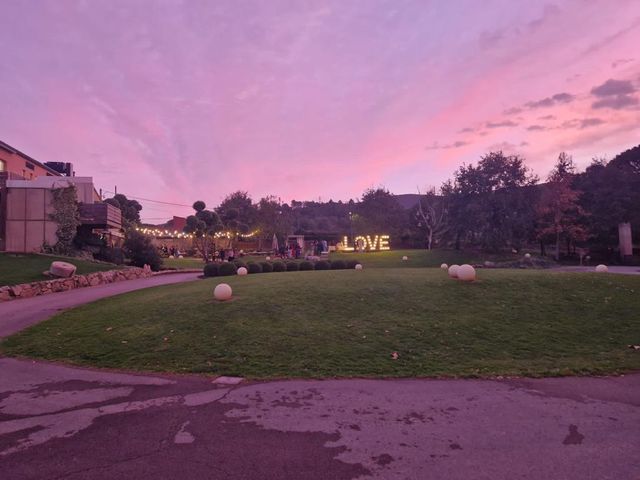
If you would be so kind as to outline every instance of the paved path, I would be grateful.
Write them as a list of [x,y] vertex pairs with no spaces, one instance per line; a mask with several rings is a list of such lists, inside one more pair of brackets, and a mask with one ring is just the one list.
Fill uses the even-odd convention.
[[489,381],[477,380],[361,380],[283,381],[232,385],[218,384],[208,377],[142,376],[96,371],[7,358],[0,360],[0,474],[2,480],[59,479],[226,479],[303,480],[326,479],[490,479],[637,480],[640,476],[640,376]]
[[198,278],[199,273],[172,273],[141,279],[131,280],[102,285],[71,290],[52,294],[5,302],[0,302],[0,338],[10,335],[31,325],[46,319],[50,317],[59,311],[97,300],[101,298],[150,287],[194,280]]
[[[636,266],[608,266],[608,272],[617,274],[640,275],[640,267]],[[554,270],[569,272],[595,272],[595,266],[564,266],[562,267],[554,268]]]

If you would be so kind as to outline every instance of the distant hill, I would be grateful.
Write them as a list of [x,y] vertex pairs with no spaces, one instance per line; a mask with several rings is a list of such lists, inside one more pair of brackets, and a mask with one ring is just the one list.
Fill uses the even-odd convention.
[[418,194],[401,194],[397,195],[394,195],[402,207],[407,210],[412,208],[418,204],[419,196]]

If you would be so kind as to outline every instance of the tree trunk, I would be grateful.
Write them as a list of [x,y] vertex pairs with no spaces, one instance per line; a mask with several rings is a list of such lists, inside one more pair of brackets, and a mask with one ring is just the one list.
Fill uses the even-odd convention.
[[555,260],[558,261],[560,260],[560,233],[558,230],[556,233],[555,258]]
[[542,257],[546,256],[545,247],[545,245],[543,241],[541,239],[540,244],[540,253]]
[[432,248],[433,229],[429,229],[428,242],[428,250],[431,250]]

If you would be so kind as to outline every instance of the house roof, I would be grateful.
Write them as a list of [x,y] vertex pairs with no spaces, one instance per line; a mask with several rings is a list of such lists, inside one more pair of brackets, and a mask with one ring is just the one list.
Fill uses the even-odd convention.
[[44,169],[48,172],[55,176],[64,176],[58,172],[38,161],[28,155],[13,147],[0,140],[0,148],[10,153],[18,155],[26,159],[40,167]]

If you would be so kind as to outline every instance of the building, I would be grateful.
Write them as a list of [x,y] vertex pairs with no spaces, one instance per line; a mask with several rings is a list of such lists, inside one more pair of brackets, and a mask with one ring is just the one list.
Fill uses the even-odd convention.
[[72,164],[52,162],[42,163],[5,143],[0,141],[0,251],[13,252],[40,252],[44,245],[55,245],[57,241],[56,231],[58,225],[50,218],[53,211],[53,189],[74,185],[77,190],[81,223],[80,230],[101,235],[111,244],[118,242],[122,238],[121,213],[117,207],[103,202],[95,188],[91,177],[75,177]]

